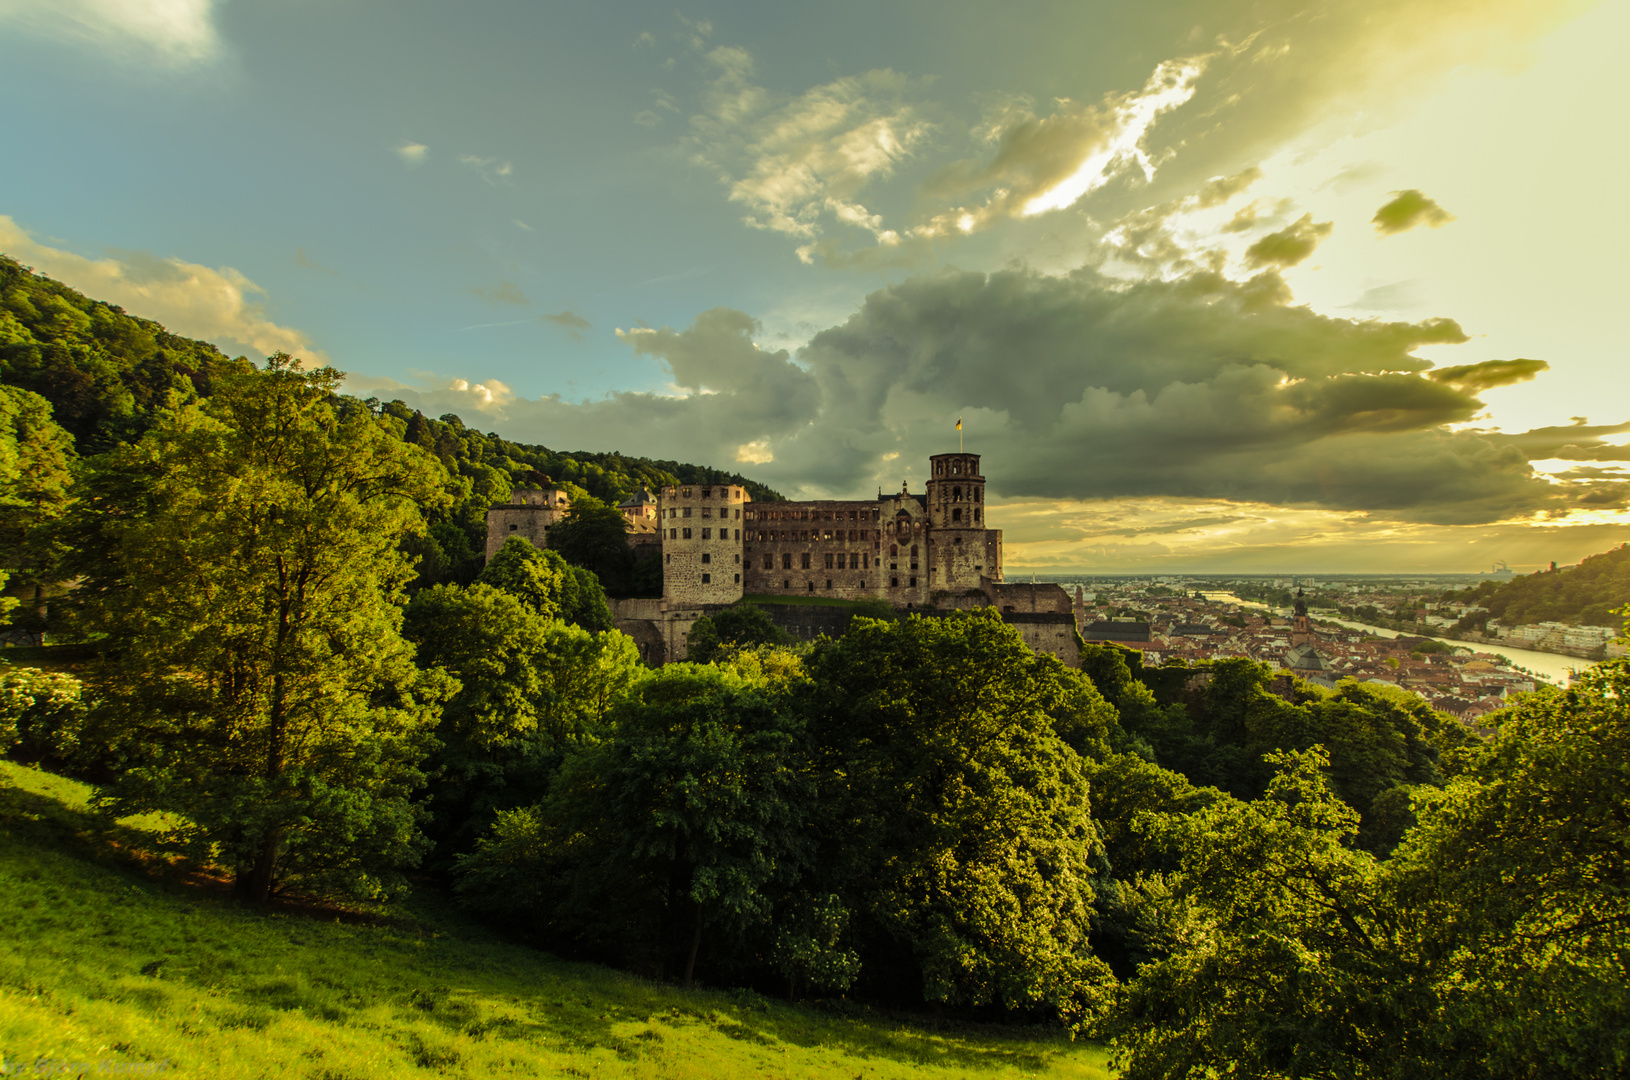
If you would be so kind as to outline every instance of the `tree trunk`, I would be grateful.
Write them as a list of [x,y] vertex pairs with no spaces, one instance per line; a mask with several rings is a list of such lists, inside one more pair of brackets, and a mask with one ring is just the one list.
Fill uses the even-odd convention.
[[248,877],[247,886],[244,890],[247,899],[256,904],[264,904],[269,901],[277,853],[281,838],[281,830],[275,829],[268,833],[262,842]]
[[701,904],[696,903],[694,931],[683,983],[686,989],[692,988],[694,971],[702,936],[703,924],[703,908]]

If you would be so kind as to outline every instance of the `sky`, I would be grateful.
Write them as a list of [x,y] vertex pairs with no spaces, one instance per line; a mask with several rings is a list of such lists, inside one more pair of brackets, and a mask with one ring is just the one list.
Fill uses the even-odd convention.
[[0,66],[9,76],[0,125],[0,251],[93,296],[253,359],[283,350],[349,372],[347,388],[558,450],[615,451],[734,468],[793,497],[863,498],[924,483],[928,454],[965,447],[981,454],[1009,574],[1459,572],[1566,564],[1630,540],[1630,376],[1621,329],[1630,238],[1621,43],[1630,36],[1630,2],[1178,0],[1157,5],[1045,0],[570,5],[506,0],[0,0]]

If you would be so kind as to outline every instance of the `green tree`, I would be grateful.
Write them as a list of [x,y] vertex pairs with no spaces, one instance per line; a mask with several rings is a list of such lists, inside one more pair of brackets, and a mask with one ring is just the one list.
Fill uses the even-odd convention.
[[[72,468],[76,460],[71,436],[53,420],[51,404],[37,394],[0,384],[0,588],[12,577],[11,589],[26,589],[32,602],[33,627],[37,629],[46,590],[54,578],[63,551],[50,526],[65,513],[71,498]],[[8,614],[22,601],[14,596],[0,596],[0,618]]]
[[501,589],[518,598],[539,615],[547,619],[561,619],[592,631],[611,630],[612,620],[605,592],[598,579],[591,571],[569,565],[559,552],[551,550],[540,550],[521,538],[510,538],[488,562],[476,581]]
[[1051,657],[1037,655],[992,611],[892,622],[858,620],[844,637],[816,648],[807,665],[813,682],[803,705],[809,719],[824,825],[818,890],[837,894],[851,913],[860,956],[881,961],[861,974],[875,990],[915,995],[919,1000],[1043,1012],[1079,1027],[1101,1011],[1114,979],[1090,950],[1091,876],[1103,852],[1091,820],[1081,758],[1058,733],[1107,725],[1113,716],[1089,682]]
[[444,859],[472,849],[476,838],[488,829],[497,811],[531,803],[544,796],[567,753],[605,737],[608,709],[641,672],[637,648],[627,636],[614,632],[597,634],[541,615],[509,592],[479,583],[465,589],[445,584],[420,591],[407,607],[404,632],[416,644],[419,665],[446,670],[462,687],[443,712],[437,735],[443,746],[429,788],[434,834]]
[[461,861],[460,895],[471,905],[499,910],[540,912],[547,924],[616,951],[622,959],[667,972],[679,967],[690,984],[706,930],[713,927],[723,950],[770,919],[773,885],[795,881],[812,845],[804,829],[811,786],[806,773],[796,767],[799,726],[779,704],[773,683],[715,666],[671,665],[647,675],[613,706],[609,739],[570,758],[559,781],[541,805],[503,815],[475,854]]
[[783,645],[792,642],[792,636],[779,628],[757,604],[741,604],[696,620],[687,639],[687,661],[704,665],[725,658],[740,650],[765,645]]
[[634,558],[627,540],[629,524],[617,507],[590,496],[575,498],[566,516],[549,531],[549,546],[572,565],[592,571],[611,595],[626,596],[631,589]]
[[185,404],[159,417],[141,442],[112,454],[83,503],[81,574],[94,629],[103,632],[101,739],[122,764],[106,800],[113,813],[169,810],[186,818],[179,831],[190,850],[230,866],[244,895],[259,902],[288,882],[374,894],[422,847],[417,812],[408,795],[418,786],[445,680],[422,677],[400,632],[400,589],[413,570],[397,546],[401,536],[423,527],[419,507],[442,499],[442,470],[433,460],[395,440],[365,409],[336,409],[333,396],[343,375],[329,368],[303,372],[292,358],[278,354],[261,371],[245,370],[225,375],[207,405]]

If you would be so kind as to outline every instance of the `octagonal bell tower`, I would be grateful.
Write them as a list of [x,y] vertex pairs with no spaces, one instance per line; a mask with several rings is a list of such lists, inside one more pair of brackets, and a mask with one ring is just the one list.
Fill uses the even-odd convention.
[[980,470],[980,455],[960,451],[931,456],[926,498],[930,529],[929,584],[930,591],[957,591],[981,587],[987,581],[1001,581],[1000,567],[994,564],[1000,557],[992,551],[984,515],[986,481]]

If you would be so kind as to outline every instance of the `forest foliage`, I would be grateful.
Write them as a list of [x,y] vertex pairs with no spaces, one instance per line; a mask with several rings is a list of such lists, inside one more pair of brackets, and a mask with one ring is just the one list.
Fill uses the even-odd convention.
[[[865,1000],[1112,1039],[1123,1076],[1597,1076],[1630,1066],[1630,868],[1630,660],[1603,663],[1573,686],[1523,697],[1475,734],[1407,694],[1345,682],[1325,691],[1244,660],[1145,669],[1134,651],[1083,642],[1080,669],[1034,653],[994,611],[854,619],[838,638],[791,646],[758,611],[735,609],[710,616],[696,661],[650,670],[607,615],[609,507],[586,494],[556,551],[511,541],[489,561],[452,559],[461,513],[516,480],[515,472],[405,436],[431,422],[337,394],[341,374],[273,356],[265,365],[211,360],[207,395],[172,381],[164,399],[106,409],[79,442],[36,389],[7,388],[0,446],[5,569],[38,586],[16,606],[77,640],[78,673],[0,668],[0,751],[93,779],[106,816],[149,815],[165,852],[227,872],[250,905],[288,894],[390,900],[415,870],[510,935],[656,979]],[[434,581],[422,571],[438,549],[449,561]]]
[[1622,544],[1615,549],[1586,558],[1577,565],[1542,571],[1501,582],[1483,581],[1470,594],[1456,593],[1454,598],[1486,609],[1488,614],[1478,613],[1466,619],[1484,621],[1493,618],[1510,627],[1552,621],[1574,625],[1617,626],[1616,611],[1630,602],[1630,544]]

